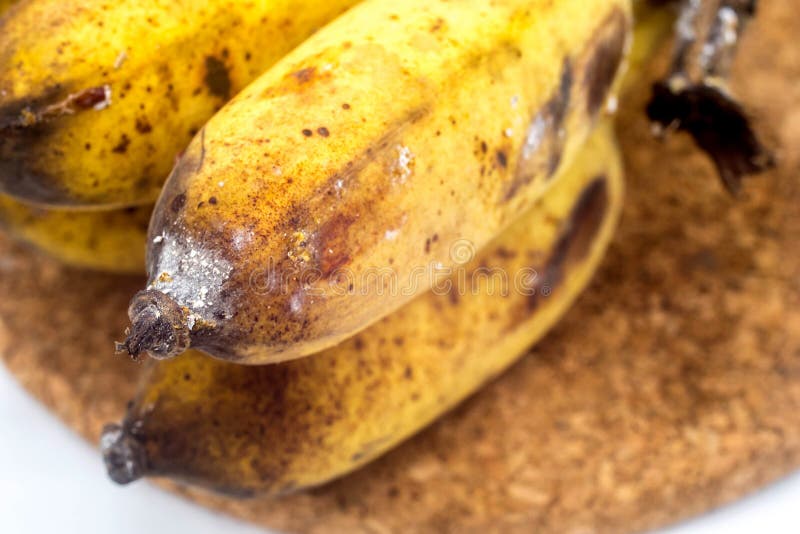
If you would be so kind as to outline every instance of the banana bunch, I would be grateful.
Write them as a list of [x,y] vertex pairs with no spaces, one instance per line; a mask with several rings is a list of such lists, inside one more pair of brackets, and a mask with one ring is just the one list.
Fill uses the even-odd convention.
[[[102,202],[92,209],[58,208],[45,208],[31,204],[42,202],[42,198],[28,198],[25,202],[16,200],[7,195],[0,194],[0,225],[7,233],[40,249],[63,262],[79,267],[121,273],[137,274],[144,271],[144,254],[147,224],[152,207],[142,196],[123,201],[136,207],[112,209]],[[672,16],[669,9],[653,9],[649,1],[636,1],[636,45],[629,60],[629,72],[636,73],[640,63],[646,62],[653,44],[661,40]],[[115,113],[130,115],[138,108],[157,106],[160,110],[158,115],[175,115],[171,120],[182,120],[175,109],[164,111],[164,100],[149,94],[143,103],[130,99],[115,103]],[[288,45],[302,39],[308,27],[285,25],[279,30]],[[89,150],[66,156],[79,158],[74,165],[83,169],[97,162],[96,154]],[[80,131],[88,146],[101,146],[95,138],[99,134],[94,125],[90,131]],[[118,154],[117,158],[129,169],[143,162],[131,154]],[[322,23],[330,16],[322,7],[321,12],[307,11],[304,16]],[[176,145],[174,150],[159,160],[159,164],[169,164],[171,154],[182,150],[184,146]],[[3,25],[4,28],[20,27],[18,13]],[[70,31],[76,31],[87,24],[87,10]],[[1,0],[0,5],[1,16],[17,0]],[[105,177],[117,184],[117,166],[108,165],[103,168],[116,173]],[[40,20],[55,19],[60,10],[50,9]],[[72,118],[65,115],[58,117],[64,128],[73,128],[68,122]],[[0,173],[0,180],[13,180],[15,175]],[[35,6],[26,8],[45,12],[43,5],[34,2]],[[277,19],[282,4],[271,5]],[[278,50],[263,61],[267,63],[282,52]],[[155,13],[156,4],[148,4],[148,13]],[[8,96],[7,89],[1,89],[0,96]],[[54,23],[57,33],[66,31]],[[148,68],[158,64],[159,58],[155,58]],[[346,8],[350,3],[341,2],[340,10]],[[179,54],[175,61],[186,61]],[[74,74],[63,74],[68,78],[74,78]],[[5,142],[0,133],[0,146]],[[109,36],[100,35],[101,42]],[[6,78],[13,79],[13,71]],[[119,4],[113,9],[123,9]],[[184,129],[191,129],[187,122]],[[57,118],[50,117],[51,124]],[[162,141],[158,146],[166,146]]]
[[[13,236],[29,243],[66,263],[81,267],[121,273],[140,273],[144,271],[144,254],[146,234],[142,227],[147,224],[152,207],[143,197],[125,201],[136,208],[111,209],[105,204],[77,209],[69,206],[75,202],[66,202],[67,206],[45,208],[31,204],[40,203],[42,199],[16,200],[7,195],[0,194],[0,226]],[[636,45],[629,60],[629,72],[638,73],[638,63],[646,61],[653,43],[661,40],[672,16],[669,9],[653,9],[649,1],[636,1]],[[149,94],[143,103],[129,98],[124,101],[115,103],[115,113],[128,114],[146,106],[164,107],[163,99]],[[279,30],[287,41],[295,42],[304,36],[291,33],[307,31],[303,28],[287,25]],[[81,168],[97,163],[96,155],[89,150],[84,153],[68,154],[83,159],[74,163]],[[131,154],[118,154],[117,158],[124,163],[126,169],[144,162]],[[100,146],[95,138],[98,131],[94,126],[88,131],[80,131],[88,146]],[[308,10],[304,16],[323,22],[328,15]],[[76,31],[87,24],[88,10],[70,31]],[[0,17],[13,4],[16,0],[0,1]],[[12,21],[5,23],[4,28],[19,26],[18,15],[8,16]],[[55,19],[60,10],[49,10],[40,20]],[[168,165],[171,158],[169,153],[158,161]],[[157,8],[155,4],[148,4],[147,9],[152,15]],[[160,115],[177,113],[173,108],[167,111],[160,109]],[[58,117],[58,121],[68,121],[72,118],[66,115]],[[116,172],[118,167],[109,165],[103,168]],[[0,181],[14,176],[0,173]],[[45,11],[42,5],[38,6],[25,8]],[[63,27],[53,24],[58,32],[64,32]],[[270,8],[278,10],[282,4],[275,4]],[[107,179],[117,182],[117,174]],[[63,122],[64,128],[71,128],[68,122]],[[172,153],[176,153],[184,147],[178,146]],[[180,54],[175,61],[185,61]],[[348,3],[342,2],[341,9],[347,7]],[[7,77],[12,80],[15,74],[9,73]],[[100,43],[109,36],[102,35]],[[276,51],[272,56],[277,57],[280,52]],[[0,133],[0,146],[4,136]],[[103,113],[112,113],[108,108]],[[281,11],[275,11],[276,18]],[[51,123],[57,118],[50,117]],[[180,120],[177,116],[170,120]],[[76,75],[63,75],[70,78]]]
[[149,362],[138,394],[122,424],[106,426],[101,444],[109,474],[120,484],[145,476],[165,476],[234,496],[275,495],[315,486],[358,468],[423,427],[508,366],[553,325],[585,287],[601,259],[617,224],[623,198],[623,172],[611,124],[600,125],[576,160],[531,209],[487,245],[474,259],[458,267],[446,283],[339,345],[309,357],[277,365],[250,367],[214,360],[194,350],[169,361]]
[[[148,282],[129,304],[131,326],[118,350],[134,356],[149,354],[137,394],[121,424],[107,425],[100,443],[110,477],[123,484],[145,476],[165,476],[231,495],[281,494],[319,485],[359,467],[413,434],[509,366],[562,316],[588,283],[612,237],[623,201],[623,169],[607,112],[667,32],[673,14],[649,0],[428,0],[173,2],[23,0],[0,17],[0,225],[9,233],[72,265],[117,272],[148,272]],[[0,11],[15,3],[0,0]]]

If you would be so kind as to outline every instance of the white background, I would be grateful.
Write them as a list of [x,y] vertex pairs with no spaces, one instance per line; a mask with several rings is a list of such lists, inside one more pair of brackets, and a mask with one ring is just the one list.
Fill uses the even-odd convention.
[[[36,534],[56,532],[60,534],[184,534],[255,534],[263,531],[202,509],[145,483],[119,488],[107,480],[98,453],[66,428],[18,386],[0,365],[0,534]],[[736,504],[666,531],[661,534],[737,534],[742,533],[797,534],[800,530],[800,474],[788,478]]]

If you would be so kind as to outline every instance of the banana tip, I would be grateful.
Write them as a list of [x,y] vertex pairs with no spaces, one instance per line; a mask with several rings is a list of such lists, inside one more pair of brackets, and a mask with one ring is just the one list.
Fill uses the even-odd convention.
[[138,293],[134,296],[129,307],[129,317],[132,324],[126,333],[127,337],[124,342],[115,344],[117,352],[126,353],[135,359],[145,353],[156,359],[166,359],[176,356],[190,347],[190,331],[186,324],[186,314],[174,300],[160,291],[146,290]]
[[122,426],[117,424],[108,424],[103,430],[100,442],[100,446],[109,477],[115,482],[122,485],[131,483],[142,477],[144,473],[145,458],[144,449],[141,443]]

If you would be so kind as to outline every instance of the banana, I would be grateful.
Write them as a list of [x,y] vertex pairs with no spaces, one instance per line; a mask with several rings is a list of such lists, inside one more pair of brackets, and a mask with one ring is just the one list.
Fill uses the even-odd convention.
[[9,8],[19,0],[0,0],[0,15],[1,17],[8,8]]
[[100,0],[31,0],[21,3],[0,21],[0,191],[31,203],[65,206],[124,206],[153,204],[175,159],[209,117],[231,97],[318,28],[354,4],[357,0],[249,0],[245,2],[218,0],[199,2],[192,0],[121,0],[111,3]]
[[[152,206],[105,212],[74,212],[46,210],[26,205],[0,194],[0,226],[13,237],[23,240],[65,263],[79,267],[121,273],[140,274],[143,270],[146,233]],[[0,17],[7,11],[18,0],[0,0]]]
[[552,183],[557,170],[572,160],[605,104],[629,45],[631,4],[628,0],[519,0],[450,2],[443,0],[366,0],[315,34],[237,96],[203,127],[174,169],[155,208],[148,241],[148,287],[132,299],[130,336],[117,349],[162,358],[178,355],[191,345],[219,358],[255,365],[301,357],[337,344],[431,288],[435,273],[454,266],[450,245],[466,239],[479,249],[528,209]]
[[679,0],[635,0],[633,6],[634,12],[633,45],[627,58],[625,72],[621,84],[623,93],[630,91],[632,87],[641,82],[642,74],[658,49],[669,40],[677,17]]
[[45,209],[26,205],[0,194],[0,227],[13,237],[31,245],[66,264],[78,267],[116,273],[139,274],[144,273],[146,236],[152,205],[105,211],[78,211]]
[[599,128],[573,167],[539,200],[538,204],[468,263],[460,265],[440,286],[339,346],[311,357],[270,366],[248,367],[215,360],[193,350],[173,360],[148,362],[138,393],[121,425],[107,425],[100,444],[111,479],[124,484],[143,476],[164,476],[230,495],[279,494],[312,487],[341,476],[376,457],[428,424],[511,364],[558,320],[588,283],[604,253],[618,221],[623,195],[623,173],[611,126],[606,124]]

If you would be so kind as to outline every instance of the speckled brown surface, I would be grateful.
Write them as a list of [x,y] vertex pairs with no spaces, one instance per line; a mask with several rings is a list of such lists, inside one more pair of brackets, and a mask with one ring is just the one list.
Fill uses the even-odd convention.
[[[682,138],[661,146],[649,140],[648,127],[635,110],[645,101],[640,96],[621,117],[630,186],[625,218],[613,249],[590,290],[551,335],[515,367],[434,426],[360,472],[315,491],[277,501],[231,501],[180,490],[204,504],[265,525],[297,532],[631,532],[667,524],[732,500],[800,466],[800,145],[800,49],[789,45],[800,30],[796,2],[765,2],[762,17],[753,27],[737,67],[736,89],[759,118],[759,125],[779,152],[778,171],[749,182],[746,197],[736,202],[727,197],[713,177],[711,166]],[[30,391],[81,434],[95,441],[104,422],[118,419],[134,385],[139,366],[111,355],[111,343],[124,330],[126,300],[142,281],[69,271],[0,238],[0,350],[7,365]]]

